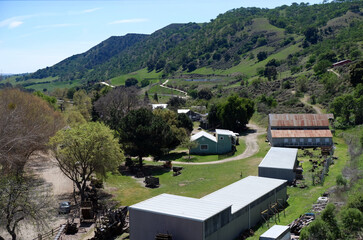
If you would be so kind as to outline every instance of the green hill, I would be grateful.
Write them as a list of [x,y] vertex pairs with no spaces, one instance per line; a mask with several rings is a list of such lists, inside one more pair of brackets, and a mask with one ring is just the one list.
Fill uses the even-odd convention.
[[[311,72],[313,67],[318,63],[319,56],[326,54],[333,56],[328,59],[331,63],[348,58],[353,60],[361,58],[362,28],[362,21],[363,17],[360,9],[363,5],[362,1],[335,1],[330,3],[310,5],[304,3],[298,4],[294,3],[290,6],[285,5],[274,9],[246,8],[240,8],[231,10],[206,23],[172,24],[149,35],[135,34],[130,34],[120,37],[111,37],[84,53],[72,56],[51,67],[39,70],[32,74],[24,76],[13,77],[11,83],[20,84],[27,88],[47,88],[47,84],[63,87],[78,85],[91,85],[97,82],[111,80],[116,84],[123,84],[127,76],[136,74],[139,82],[144,79],[171,78],[179,78],[196,74],[208,77],[215,75],[232,76],[241,75],[252,80],[257,76],[274,77],[275,69],[280,77],[286,77],[303,72]],[[278,62],[268,70],[273,72],[262,73],[271,60]]]

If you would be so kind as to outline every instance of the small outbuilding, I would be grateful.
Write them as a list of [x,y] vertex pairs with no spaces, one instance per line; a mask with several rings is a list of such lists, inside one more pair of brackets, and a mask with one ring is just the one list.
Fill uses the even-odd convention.
[[156,234],[167,234],[172,235],[172,240],[183,240],[187,239],[200,240],[232,240],[238,237],[242,232],[255,226],[258,222],[262,221],[261,212],[267,210],[268,206],[275,203],[284,204],[287,197],[286,190],[287,182],[284,180],[273,179],[253,176],[249,176],[208,195],[200,199],[179,196],[168,194],[162,194],[129,207],[130,225],[130,240],[136,240],[155,239]]
[[296,177],[295,169],[298,165],[297,156],[298,148],[288,148],[272,147],[265,156],[261,162],[258,167],[258,175],[261,177],[265,177],[278,179],[282,179],[286,180],[291,183]]
[[234,150],[236,145],[238,141],[237,134],[229,130],[221,129],[216,129],[216,137],[204,131],[201,131],[191,137],[191,141],[194,141],[198,143],[197,147],[191,149],[191,154],[207,155],[208,154],[223,154],[228,153]]
[[287,226],[277,225],[275,225],[269,229],[264,233],[260,236],[259,240],[290,240],[291,238],[290,228]]
[[168,105],[169,104],[152,104],[152,110],[159,109],[166,109]]

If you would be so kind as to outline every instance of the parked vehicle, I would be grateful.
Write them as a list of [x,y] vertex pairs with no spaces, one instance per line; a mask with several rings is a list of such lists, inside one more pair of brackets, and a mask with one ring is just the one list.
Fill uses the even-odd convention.
[[71,208],[71,204],[70,202],[64,201],[65,202],[61,202],[59,206],[58,213],[61,214],[67,214],[69,213]]

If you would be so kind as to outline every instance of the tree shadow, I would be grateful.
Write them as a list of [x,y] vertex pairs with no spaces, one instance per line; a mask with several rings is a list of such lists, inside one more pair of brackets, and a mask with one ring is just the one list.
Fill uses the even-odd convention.
[[185,152],[175,152],[168,154],[162,157],[162,160],[165,161],[171,161],[179,159],[187,155],[189,155]]
[[258,131],[255,129],[248,128],[244,130],[240,132],[239,131],[239,136],[246,136],[253,133],[255,133]]

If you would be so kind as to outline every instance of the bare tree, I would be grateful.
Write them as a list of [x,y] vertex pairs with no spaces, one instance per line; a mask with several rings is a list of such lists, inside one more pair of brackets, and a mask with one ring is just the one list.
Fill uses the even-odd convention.
[[24,220],[24,221],[31,222],[39,228],[42,228],[47,225],[46,220],[50,218],[50,212],[49,210],[51,203],[48,189],[42,188],[41,184],[31,177],[14,176],[6,175],[0,175],[0,227],[5,229],[11,236],[13,240],[16,240],[19,223]]
[[54,135],[56,131],[63,126],[63,121],[60,113],[54,111],[45,101],[40,98],[16,89],[8,89],[0,91],[0,164],[2,173],[11,171],[21,173],[27,160],[34,151],[41,150],[45,148],[50,136]]
[[121,119],[128,114],[131,110],[140,108],[143,104],[139,96],[139,89],[132,87],[124,88],[126,87],[119,87],[110,91],[104,96],[98,99],[94,104],[96,112],[100,115],[101,120],[111,127],[110,128],[115,130],[118,126]]

